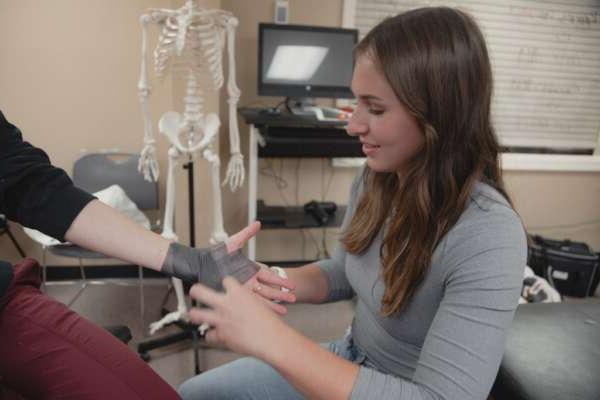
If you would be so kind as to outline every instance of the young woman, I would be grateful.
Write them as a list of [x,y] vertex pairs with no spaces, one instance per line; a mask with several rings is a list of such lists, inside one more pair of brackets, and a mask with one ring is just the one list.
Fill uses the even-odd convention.
[[[359,138],[368,162],[352,186],[340,245],[332,258],[286,272],[296,286],[296,300],[316,303],[358,297],[352,329],[344,338],[323,348],[293,330],[231,280],[226,278],[224,295],[197,283],[191,295],[212,308],[193,310],[193,320],[210,322],[215,328],[208,338],[249,356],[191,379],[179,388],[183,399],[486,399],[502,359],[505,338],[517,305],[526,258],[526,242],[523,227],[503,187],[498,157],[498,147],[490,118],[492,75],[484,38],[473,20],[463,12],[448,8],[421,8],[382,21],[357,45],[352,88],[359,103],[347,127],[348,133]],[[260,291],[272,290],[259,285]]]

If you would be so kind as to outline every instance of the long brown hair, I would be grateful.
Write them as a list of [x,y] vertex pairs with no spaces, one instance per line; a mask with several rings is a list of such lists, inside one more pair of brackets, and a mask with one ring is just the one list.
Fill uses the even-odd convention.
[[462,11],[445,7],[417,9],[386,19],[371,30],[356,47],[354,55],[371,57],[389,83],[398,99],[416,119],[424,137],[423,146],[405,165],[401,172],[376,172],[366,167],[363,176],[364,190],[352,219],[341,240],[349,252],[359,254],[367,249],[384,226],[385,230],[380,251],[382,263],[382,277],[385,287],[382,302],[382,314],[388,316],[401,311],[412,298],[427,274],[434,250],[444,235],[454,226],[467,204],[474,184],[480,179],[495,188],[510,202],[502,181],[498,155],[499,149],[490,118],[492,75],[488,54],[483,36],[473,19]]

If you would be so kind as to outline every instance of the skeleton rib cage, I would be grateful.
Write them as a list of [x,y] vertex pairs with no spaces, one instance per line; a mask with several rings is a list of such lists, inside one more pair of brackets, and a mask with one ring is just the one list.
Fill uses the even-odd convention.
[[[204,73],[209,75],[213,90],[219,90],[222,86],[224,81],[222,63],[222,55],[225,42],[225,19],[232,17],[221,10],[209,10],[194,20],[189,22],[186,29],[180,29],[181,19],[176,16],[167,16],[160,33],[157,45],[154,51],[154,68],[158,77],[163,77],[168,71],[169,67],[173,68],[172,74],[176,76],[183,72],[192,73],[199,81]],[[187,46],[181,46],[182,41]]]

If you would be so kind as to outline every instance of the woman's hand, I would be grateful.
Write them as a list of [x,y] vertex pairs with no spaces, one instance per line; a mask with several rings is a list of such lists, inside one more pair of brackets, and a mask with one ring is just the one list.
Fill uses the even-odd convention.
[[206,323],[213,327],[206,335],[207,342],[221,344],[238,353],[263,358],[269,350],[271,344],[280,339],[288,328],[280,318],[270,310],[260,298],[256,296],[247,288],[239,284],[234,278],[226,277],[223,281],[224,293],[217,292],[201,284],[195,284],[190,291],[190,296],[211,308],[193,308],[189,314],[191,321],[197,324]]
[[273,270],[266,265],[259,262],[255,262],[260,266],[259,272],[243,285],[246,287],[270,301],[293,303],[297,300],[293,292],[295,288],[295,284],[285,276],[285,278],[280,276]]
[[[294,290],[295,286],[291,280],[280,277],[263,264],[257,262],[261,267],[260,271],[243,284],[245,288],[257,294],[259,299],[272,310],[281,315],[285,315],[288,309],[278,302],[283,302],[292,303],[296,301],[295,293],[289,292]],[[286,288],[291,291],[282,291],[281,288]]]

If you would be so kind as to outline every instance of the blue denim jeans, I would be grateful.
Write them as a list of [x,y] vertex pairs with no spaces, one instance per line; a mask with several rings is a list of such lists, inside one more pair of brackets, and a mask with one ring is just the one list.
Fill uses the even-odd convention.
[[[184,400],[207,399],[213,399],[217,400],[228,399],[265,400],[288,400],[303,399],[302,395],[295,390],[277,371],[268,364],[260,360],[248,357],[240,359],[203,373],[188,380],[180,386],[179,393]],[[353,342],[350,331],[345,337],[339,340],[322,345],[333,353],[358,365],[368,365],[367,356]]]

